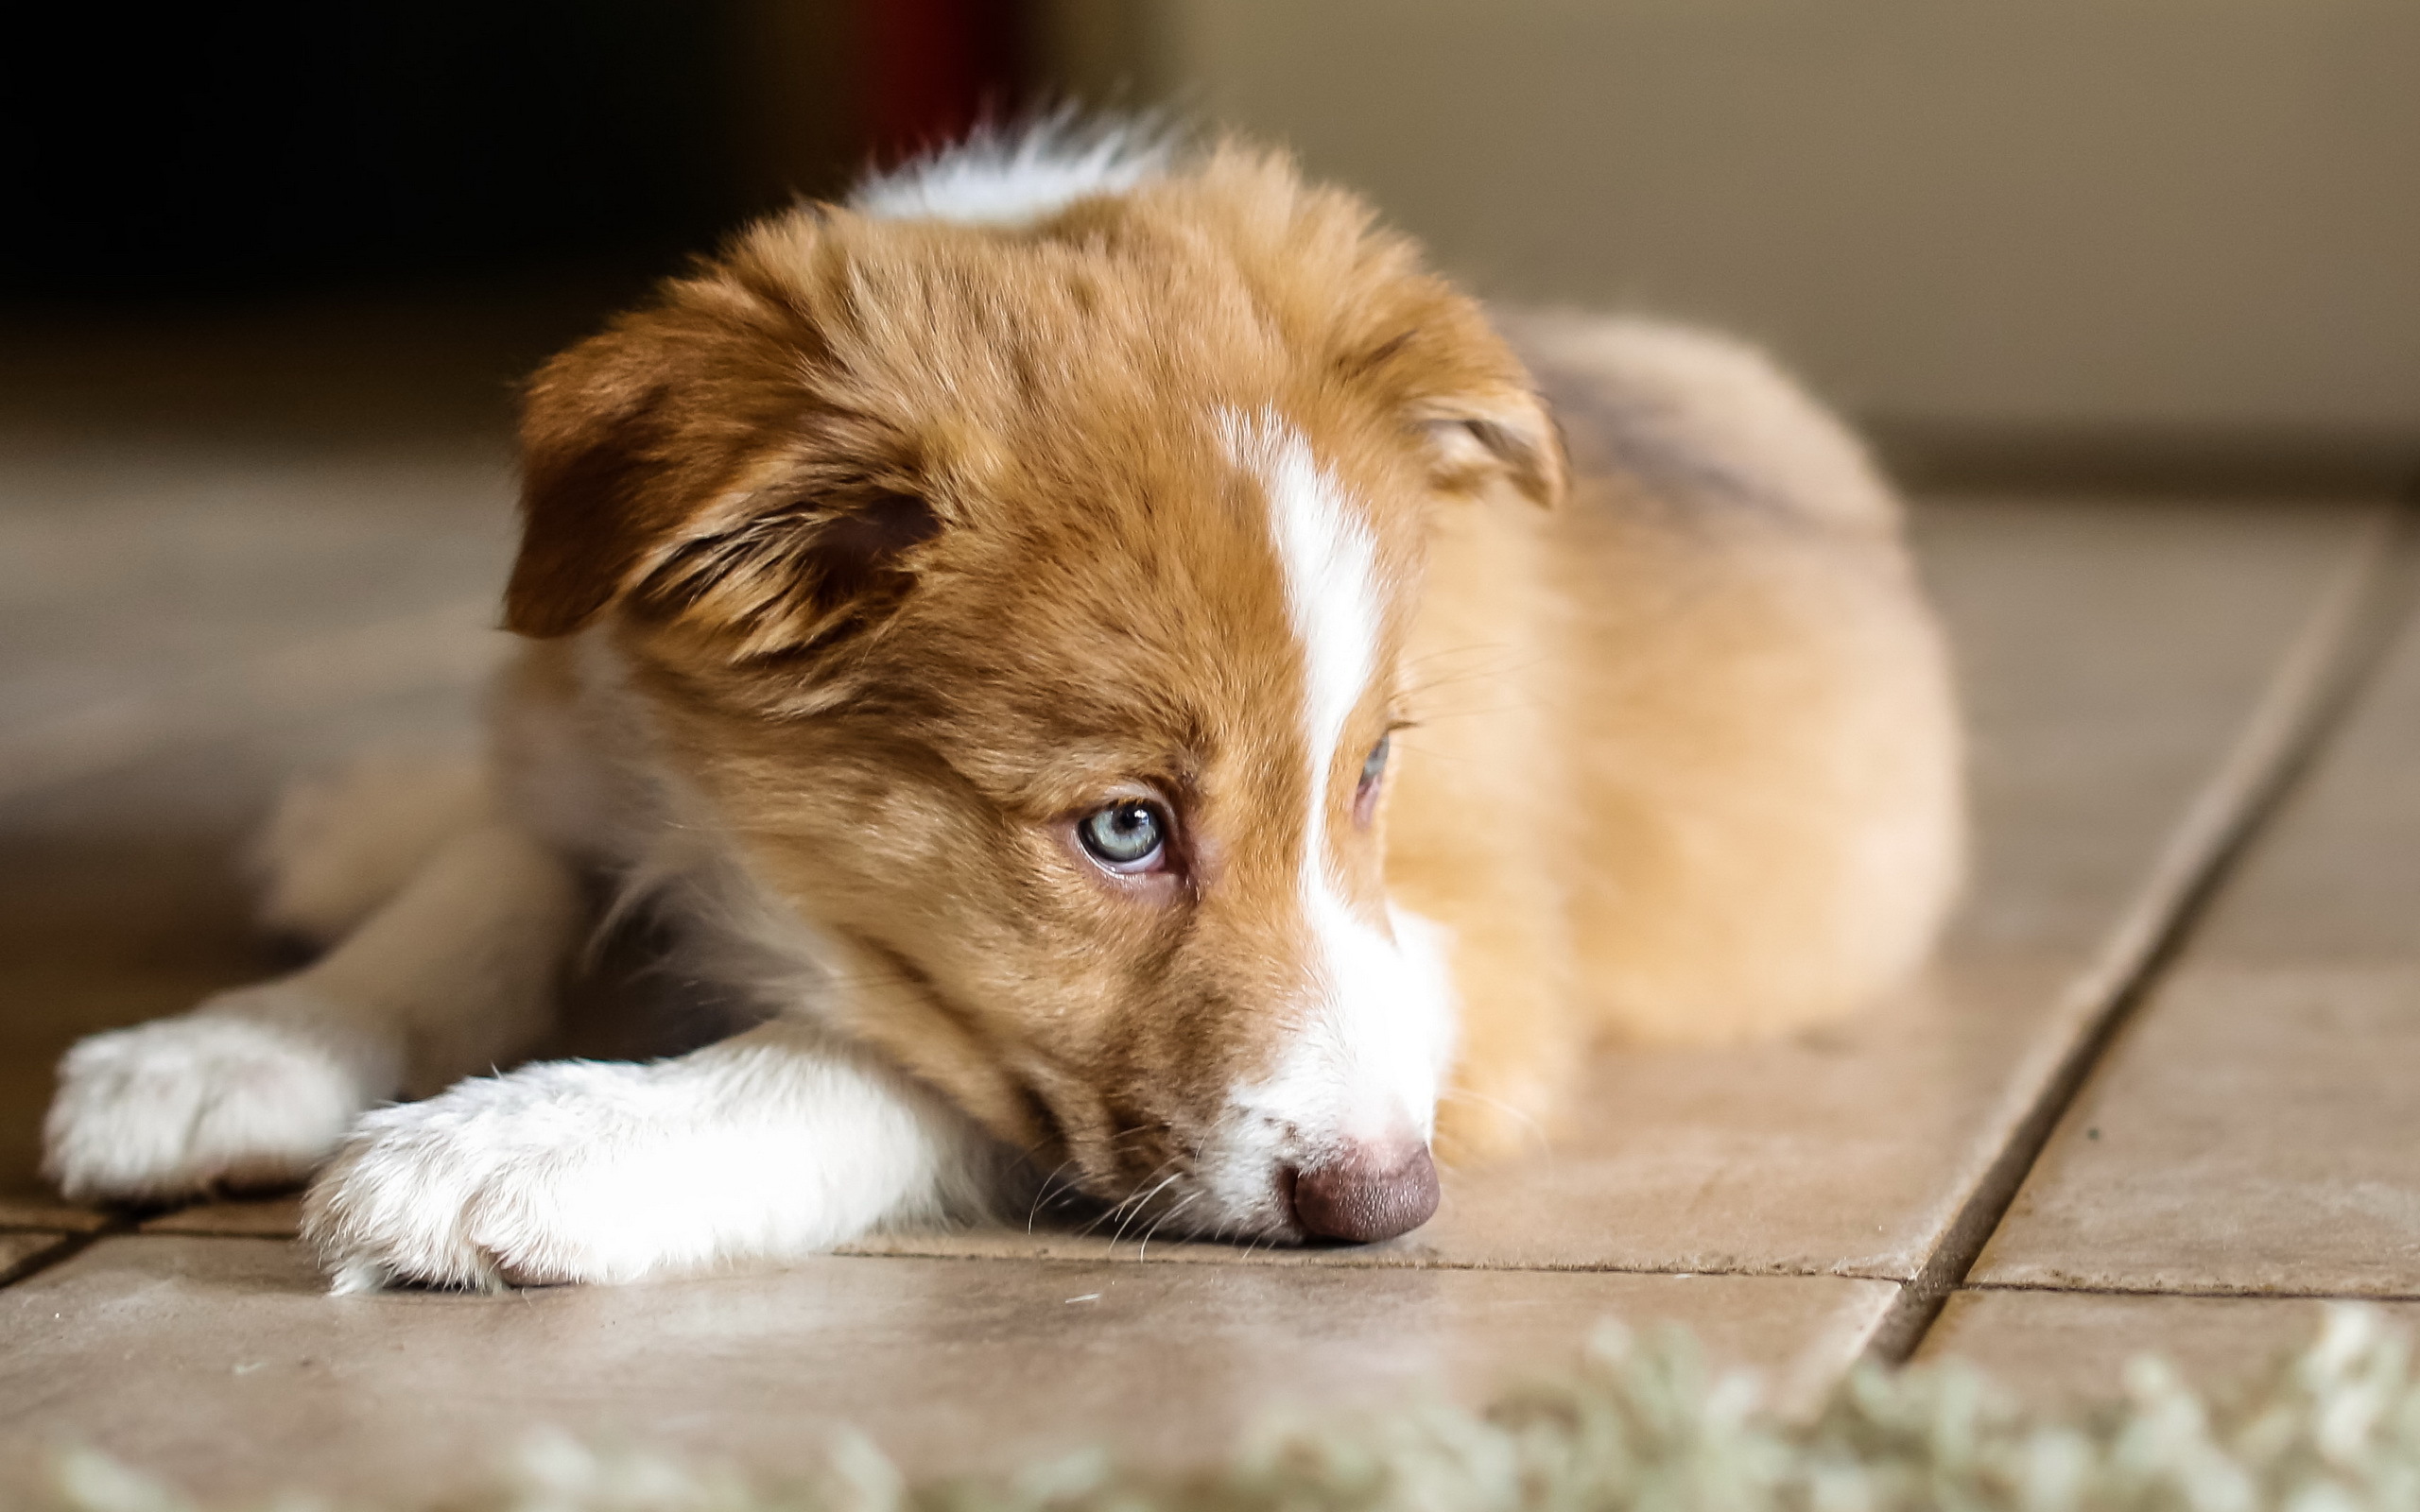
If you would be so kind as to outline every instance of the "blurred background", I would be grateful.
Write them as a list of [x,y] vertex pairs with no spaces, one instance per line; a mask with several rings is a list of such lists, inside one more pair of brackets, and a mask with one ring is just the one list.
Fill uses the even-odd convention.
[[381,404],[456,405],[498,424],[506,380],[740,220],[992,118],[1074,100],[1227,125],[1296,148],[1311,171],[1359,187],[1490,297],[1648,309],[1732,326],[1767,341],[1876,430],[1894,462],[1924,478],[2367,487],[2420,456],[2420,13],[2408,0],[271,0],[181,9],[46,8],[10,57],[13,232],[0,242],[12,388],[212,425],[268,409],[343,429]]

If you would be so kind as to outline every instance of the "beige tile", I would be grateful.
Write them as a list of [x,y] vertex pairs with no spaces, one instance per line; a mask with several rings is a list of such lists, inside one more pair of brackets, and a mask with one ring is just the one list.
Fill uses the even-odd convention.
[[2070,1109],[1973,1273],[1979,1281],[2119,1288],[2420,1296],[2420,632],[2411,633],[2351,724],[2247,858],[2173,973],[2144,1005]]
[[1949,627],[1969,721],[1979,845],[1971,899],[1953,943],[2026,951],[2089,952],[2106,939],[2114,916],[2143,885],[2153,855],[2288,661],[2290,644],[2357,558],[2375,555],[2382,508],[2313,505],[2196,505],[2090,498],[1967,500],[1917,512],[1915,536],[1925,572]]
[[[102,458],[81,468],[33,469],[0,461],[0,747],[11,793],[43,773],[31,737],[125,725],[164,700],[191,719],[309,679],[313,655],[347,649],[367,627],[409,626],[441,609],[450,612],[378,654],[355,648],[341,673],[354,680],[393,676],[406,658],[432,659],[458,620],[473,627],[490,623],[509,550],[509,474],[503,466],[299,457],[241,464],[184,456],[149,465]],[[251,688],[232,675],[258,667]]]
[[0,1285],[12,1280],[43,1263],[43,1259],[71,1242],[69,1235],[57,1232],[0,1231]]
[[0,1462],[23,1462],[28,1446],[74,1437],[218,1496],[258,1494],[273,1485],[421,1505],[461,1489],[520,1435],[540,1425],[644,1441],[773,1473],[802,1466],[835,1422],[856,1422],[922,1475],[994,1466],[1099,1441],[1169,1460],[1211,1453],[1265,1414],[1339,1409],[1436,1393],[1472,1400],[1507,1376],[1565,1366],[1599,1319],[1688,1323],[1721,1362],[1752,1365],[1783,1381],[1823,1380],[1843,1365],[1893,1288],[1833,1279],[1737,1279],[827,1259],[784,1273],[624,1288],[576,1288],[488,1297],[428,1294],[328,1298],[293,1246],[259,1240],[112,1238],[0,1296]]
[[265,735],[300,729],[308,732],[329,731],[414,696],[449,695],[461,711],[431,731],[410,733],[412,744],[458,743],[475,691],[503,656],[507,639],[488,625],[493,604],[485,595],[441,603],[361,625],[336,627],[242,659],[112,695],[97,692],[59,715],[18,721],[0,730],[0,799],[44,793],[83,777],[120,770],[162,752],[179,754],[215,743],[258,742]]
[[141,1220],[138,1230],[145,1234],[291,1239],[300,1232],[301,1200],[299,1194],[207,1201]]
[[[2120,1394],[2127,1362],[2145,1354],[2165,1360],[2200,1390],[2222,1389],[2311,1342],[2322,1324],[2322,1304],[2308,1300],[1985,1290],[1954,1294],[1915,1358],[1920,1365],[1960,1360],[1979,1367],[2012,1391],[2046,1404],[2066,1400],[2113,1399]],[[2420,1332],[2420,1304],[2379,1304],[2390,1324],[2409,1333]]]
[[12,1179],[0,1186],[0,1229],[35,1229],[87,1233],[100,1230],[114,1222],[112,1214],[67,1203],[33,1176],[28,1162],[16,1167]]
[[2196,958],[2268,962],[2334,962],[2351,959],[2420,961],[2420,613],[2407,622],[2348,726],[2268,828],[2240,874],[2218,901],[2195,945]]
[[[1607,1056],[1595,1065],[1572,1131],[1538,1157],[1452,1178],[1438,1219],[1390,1246],[1283,1252],[1152,1244],[1153,1258],[1346,1264],[1586,1266],[1722,1272],[1915,1276],[2083,1026],[2104,1005],[2091,980],[2187,805],[2215,771],[2322,596],[2369,541],[2376,510],[2003,501],[1940,507],[1924,513],[1917,538],[1958,649],[1973,716],[1980,857],[1972,903],[1932,981],[1861,1019],[1778,1042],[1735,1049]],[[1123,1238],[988,1232],[884,1240],[880,1248],[919,1253],[1095,1255],[1141,1247],[1132,1228]]]
[[1972,1274],[1979,1282],[2146,1290],[2420,1296],[2420,957],[2406,967],[2256,968],[2197,962],[2169,979],[2112,1051],[2061,1125]]

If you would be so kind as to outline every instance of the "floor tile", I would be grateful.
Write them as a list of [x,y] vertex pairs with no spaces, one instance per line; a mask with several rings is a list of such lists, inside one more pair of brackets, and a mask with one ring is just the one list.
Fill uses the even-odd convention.
[[2154,855],[2290,660],[2294,638],[2321,616],[2353,567],[2376,557],[2384,507],[2291,503],[2210,505],[2086,497],[2049,500],[1974,499],[1918,511],[1914,540],[1949,631],[1970,724],[1979,838],[1977,872],[1951,947],[2078,955],[2104,944],[2116,915],[2142,889]]
[[2270,1292],[2420,1297],[2420,958],[2405,968],[2240,968],[2214,962],[2190,966],[2168,980],[2078,1097],[1972,1273],[1978,1282],[2188,1292]]
[[2348,724],[2267,829],[2238,877],[2218,899],[2195,943],[2195,958],[2247,962],[2420,961],[2420,611],[2415,611],[2397,635],[2378,674]]
[[0,1229],[35,1229],[82,1233],[95,1232],[111,1225],[113,1215],[65,1202],[32,1176],[28,1167],[6,1187],[0,1187]]
[[[1915,1358],[1920,1365],[1960,1360],[1980,1367],[2006,1388],[2039,1402],[2113,1399],[2121,1394],[2127,1362],[2145,1354],[2164,1359],[2199,1390],[2221,1389],[2308,1345],[2322,1327],[2322,1304],[2316,1301],[2246,1297],[2213,1298],[2056,1292],[1982,1290],[1954,1294]],[[2388,1323],[2409,1334],[2420,1332],[2420,1304],[2379,1304]]]
[[[2374,538],[2375,510],[1995,501],[1935,507],[1921,514],[1917,539],[1963,668],[1973,722],[1979,859],[1970,904],[1931,980],[1862,1018],[1759,1047],[1606,1056],[1594,1066],[1571,1133],[1537,1157],[1451,1177],[1440,1217],[1404,1241],[1366,1249],[1245,1252],[1223,1246],[1150,1246],[1153,1257],[1274,1263],[1508,1265],[1914,1277],[2073,1043],[2106,1003],[2105,954],[2140,899],[2180,818],[2220,765],[2315,606]],[[1011,1232],[885,1239],[890,1252],[1092,1255],[1138,1248],[1137,1237]]]
[[[160,718],[151,702],[193,717],[240,718],[245,704],[309,694],[311,680],[390,681],[454,653],[454,628],[489,626],[510,547],[510,476],[501,462],[413,464],[391,459],[236,463],[206,454],[182,453],[143,465],[97,460],[82,469],[0,464],[0,759],[1,792],[15,793],[52,776],[60,756]],[[363,640],[384,624],[399,633]]]
[[1010,1263],[827,1258],[787,1272],[624,1288],[568,1288],[493,1297],[403,1294],[331,1299],[292,1246],[254,1239],[110,1238],[0,1297],[0,1462],[26,1463],[27,1448],[68,1435],[214,1495],[255,1494],[273,1485],[421,1504],[463,1488],[521,1435],[541,1424],[741,1461],[767,1474],[804,1466],[837,1421],[856,1422],[921,1475],[995,1467],[1101,1441],[1168,1461],[1212,1453],[1262,1417],[1437,1395],[1475,1400],[1505,1378],[1566,1366],[1598,1320],[1687,1323],[1720,1362],[1754,1366],[1778,1383],[1824,1380],[1843,1365],[1893,1288],[1829,1278],[1726,1279],[1443,1271],[1349,1272],[1109,1263]]
[[301,1195],[287,1194],[251,1198],[236,1198],[202,1203],[145,1218],[139,1223],[139,1232],[149,1234],[262,1238],[292,1238],[300,1232]]
[[2262,836],[2174,970],[2118,1039],[2065,1119],[1973,1273],[1979,1282],[2211,1292],[2263,1291],[2420,1297],[2420,623],[2413,626],[2351,723]]
[[0,1284],[5,1284],[28,1271],[49,1255],[71,1242],[69,1235],[57,1232],[0,1231]]

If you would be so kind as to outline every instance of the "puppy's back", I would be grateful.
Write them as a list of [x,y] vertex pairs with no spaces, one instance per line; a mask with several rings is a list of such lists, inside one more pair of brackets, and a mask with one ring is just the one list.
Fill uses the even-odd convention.
[[[1405,788],[1397,821],[1409,844],[1407,885],[1464,933],[1465,1086],[1474,1097],[1530,1107],[1569,1040],[1592,1029],[1634,1042],[1716,1042],[1780,1029],[1857,1008],[1910,974],[1927,954],[1962,878],[1964,850],[1962,747],[1946,654],[1904,548],[1898,503],[1853,437],[1752,347],[1670,325],[1560,315],[1508,318],[1503,323],[1558,412],[1576,479],[1567,507],[1547,516],[1485,511],[1448,524],[1433,571],[1426,652],[1441,714],[1417,734],[1451,781]],[[1497,912],[1478,905],[1482,877]]]
[[1854,438],[1758,353],[1728,340],[1640,321],[1563,322],[1553,339],[1530,330],[1527,354],[1556,401],[1587,485],[1576,493],[1556,562],[1574,614],[1569,755],[1586,856],[1573,897],[1585,997],[1607,1026],[1638,1040],[1705,1040],[1776,1029],[1854,1008],[1910,974],[1929,952],[1964,867],[1962,753],[1947,656],[1901,539],[1899,506]]

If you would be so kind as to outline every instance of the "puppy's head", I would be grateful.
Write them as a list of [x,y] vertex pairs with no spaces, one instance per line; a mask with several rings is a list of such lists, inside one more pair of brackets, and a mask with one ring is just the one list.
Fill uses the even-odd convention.
[[1428,518],[1495,491],[1552,500],[1563,466],[1549,420],[1474,305],[1430,276],[1348,196],[1304,187],[1283,162],[1234,149],[1001,226],[808,209],[771,221],[539,374],[525,418],[526,538],[508,597],[510,625],[531,637],[592,631],[618,648],[673,773],[697,792],[759,890],[813,931],[844,965],[816,1010],[887,1051],[1080,1189],[1193,1232],[1378,1239],[1423,1222],[1436,1199],[1426,1143],[1455,1023],[1443,940],[1387,902],[1383,839],[1399,652],[1416,604]]

